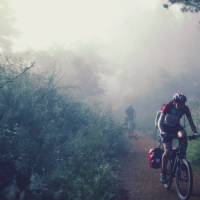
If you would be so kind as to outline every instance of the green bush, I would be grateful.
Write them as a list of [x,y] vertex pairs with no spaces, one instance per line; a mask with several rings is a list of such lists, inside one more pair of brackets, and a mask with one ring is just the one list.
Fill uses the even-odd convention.
[[200,154],[199,150],[200,146],[200,141],[194,141],[196,142],[191,142],[193,143],[189,144],[188,152],[188,156],[194,167],[198,170],[200,170],[200,157],[199,153]]
[[[192,163],[195,169],[200,170],[200,151],[199,153],[200,145],[200,141],[198,140],[190,142],[189,141],[188,152],[188,157]],[[191,101],[190,99],[189,105],[191,109],[192,115],[195,123],[198,128],[200,124],[200,100],[196,99],[192,99]],[[189,126],[187,122],[187,131],[190,135],[191,133],[191,131]]]
[[[96,113],[82,103],[70,98],[70,94],[67,96],[61,94],[55,83],[53,76],[47,77],[27,71],[18,78],[1,88],[0,97],[0,175],[1,179],[0,186],[1,193],[0,198],[4,198],[5,188],[15,180],[18,193],[18,195],[24,194],[24,199],[44,200],[46,199],[51,200],[110,200],[117,199],[117,195],[120,188],[118,175],[119,169],[118,158],[127,151],[126,146],[126,140],[123,134],[123,130],[122,126],[115,122],[110,116]],[[6,80],[11,80],[24,68],[20,65],[11,62],[1,64],[0,69],[1,78],[0,84],[4,84]],[[7,173],[7,177],[2,175]]]

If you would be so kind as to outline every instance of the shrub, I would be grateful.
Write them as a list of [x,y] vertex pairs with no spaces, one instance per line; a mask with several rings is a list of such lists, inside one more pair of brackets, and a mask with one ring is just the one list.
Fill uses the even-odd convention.
[[[90,109],[84,104],[67,96],[63,96],[55,84],[53,76],[47,77],[27,71],[14,81],[9,83],[1,88],[0,99],[1,130],[0,135],[0,178],[1,198],[4,198],[5,191],[5,187],[13,183],[17,189],[16,196],[24,196],[24,199],[61,200],[65,199],[74,200],[108,200],[115,199],[120,186],[118,176],[119,164],[118,160],[119,156],[126,152],[126,140],[123,134],[123,130],[122,126],[118,124],[108,115],[98,114]],[[2,84],[16,76],[22,68],[11,62],[9,62],[0,66],[1,84]],[[7,176],[2,176],[7,172]]]

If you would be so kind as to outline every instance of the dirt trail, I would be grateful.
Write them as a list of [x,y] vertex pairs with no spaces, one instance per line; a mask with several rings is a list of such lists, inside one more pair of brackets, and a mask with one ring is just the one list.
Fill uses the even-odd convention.
[[[163,188],[159,181],[160,170],[156,170],[148,168],[147,159],[147,153],[148,149],[156,145],[156,143],[149,137],[142,134],[137,134],[140,135],[138,140],[132,142],[130,154],[122,160],[122,168],[123,170],[121,175],[124,186],[129,192],[130,200],[178,200],[175,189],[175,184],[173,183],[171,191],[168,191]],[[200,176],[195,174],[194,175],[194,185],[192,195],[190,200],[200,200]]]

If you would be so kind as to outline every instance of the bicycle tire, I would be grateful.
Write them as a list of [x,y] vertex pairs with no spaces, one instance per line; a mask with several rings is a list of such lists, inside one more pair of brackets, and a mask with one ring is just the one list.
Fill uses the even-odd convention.
[[[176,178],[176,191],[179,199],[182,200],[188,200],[191,194],[193,186],[193,176],[192,169],[190,163],[186,159],[182,159],[180,164],[178,166],[176,170],[175,176]],[[186,191],[183,191],[180,185],[180,181],[185,182],[187,182]],[[182,177],[181,175],[184,175],[184,171],[186,172],[186,176]],[[184,180],[181,180],[182,179]]]
[[166,175],[167,182],[163,184],[164,188],[168,190],[172,189],[171,188],[172,182],[173,181],[172,172],[173,164],[172,160],[169,160],[167,164],[167,177]]

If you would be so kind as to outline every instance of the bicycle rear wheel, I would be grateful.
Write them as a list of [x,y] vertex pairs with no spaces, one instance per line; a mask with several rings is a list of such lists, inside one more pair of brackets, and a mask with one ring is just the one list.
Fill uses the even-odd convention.
[[176,179],[176,188],[177,194],[180,200],[188,200],[191,194],[193,186],[193,178],[192,169],[190,164],[186,159],[182,159],[179,164],[176,170],[176,175],[175,173]]

